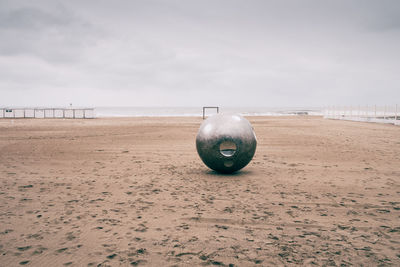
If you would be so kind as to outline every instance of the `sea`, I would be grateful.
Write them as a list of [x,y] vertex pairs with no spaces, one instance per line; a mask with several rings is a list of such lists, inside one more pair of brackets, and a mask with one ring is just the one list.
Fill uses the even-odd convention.
[[[96,107],[95,110],[96,117],[169,117],[203,117],[203,107]],[[322,108],[314,108],[296,107],[298,108],[288,107],[275,108],[267,107],[219,107],[218,113],[231,114],[239,114],[245,116],[279,116],[302,115],[310,115],[319,116],[323,115]],[[217,113],[216,108],[207,108],[204,115],[209,116]]]

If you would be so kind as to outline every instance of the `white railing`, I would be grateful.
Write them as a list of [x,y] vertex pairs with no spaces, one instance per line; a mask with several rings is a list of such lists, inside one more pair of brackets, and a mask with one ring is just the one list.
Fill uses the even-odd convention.
[[400,105],[387,105],[383,106],[371,105],[365,105],[363,106],[359,105],[357,106],[333,106],[327,107],[323,110],[324,118],[331,119],[335,119],[356,121],[360,121],[382,123],[388,123],[398,125],[400,125]]
[[0,108],[0,118],[6,118],[4,119],[11,118],[63,118],[80,119],[84,119],[95,118],[94,108],[10,108],[4,107],[6,108]]

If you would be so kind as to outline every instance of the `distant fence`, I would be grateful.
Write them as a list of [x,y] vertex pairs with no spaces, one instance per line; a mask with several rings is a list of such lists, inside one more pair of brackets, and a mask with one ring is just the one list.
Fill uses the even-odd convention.
[[386,106],[378,106],[374,105],[370,106],[366,105],[364,106],[333,106],[325,108],[323,112],[324,118],[331,119],[335,119],[357,121],[372,122],[381,123],[387,123],[396,125],[400,125],[400,108],[398,105]]
[[95,118],[94,108],[0,108],[0,118],[61,118],[82,119],[86,119]]

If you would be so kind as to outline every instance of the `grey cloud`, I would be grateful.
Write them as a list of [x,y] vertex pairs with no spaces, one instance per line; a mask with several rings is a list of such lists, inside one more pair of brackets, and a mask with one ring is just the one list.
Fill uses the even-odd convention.
[[66,26],[71,23],[71,18],[64,16],[48,13],[44,11],[34,7],[22,7],[8,12],[4,12],[0,13],[0,28],[7,28],[16,29],[24,31],[31,30],[41,30],[48,27]]
[[24,54],[37,57],[50,62],[61,62],[77,60],[81,55],[84,49],[97,39],[98,33],[94,27],[89,23],[78,17],[70,11],[58,4],[52,11],[43,10],[37,7],[21,7],[6,11],[0,12],[0,31],[2,42],[0,42],[0,53],[7,56]]
[[97,105],[117,104],[132,105],[201,105],[205,104],[258,106],[317,105],[340,103],[388,103],[400,98],[398,75],[400,60],[398,49],[400,45],[399,21],[400,5],[398,1],[244,1],[181,1],[175,0],[117,1],[42,1],[0,1],[0,94],[0,104],[7,104],[24,90],[36,95],[52,95],[46,100],[60,103],[80,101]]

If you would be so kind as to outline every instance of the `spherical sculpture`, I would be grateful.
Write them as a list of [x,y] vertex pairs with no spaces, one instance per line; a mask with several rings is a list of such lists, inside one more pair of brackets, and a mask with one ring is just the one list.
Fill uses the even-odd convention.
[[201,159],[209,168],[222,173],[231,173],[239,170],[246,166],[251,160],[255,153],[257,142],[253,128],[248,120],[239,115],[222,115],[218,114],[210,117],[203,122],[198,132],[196,139],[196,145],[197,151]]

